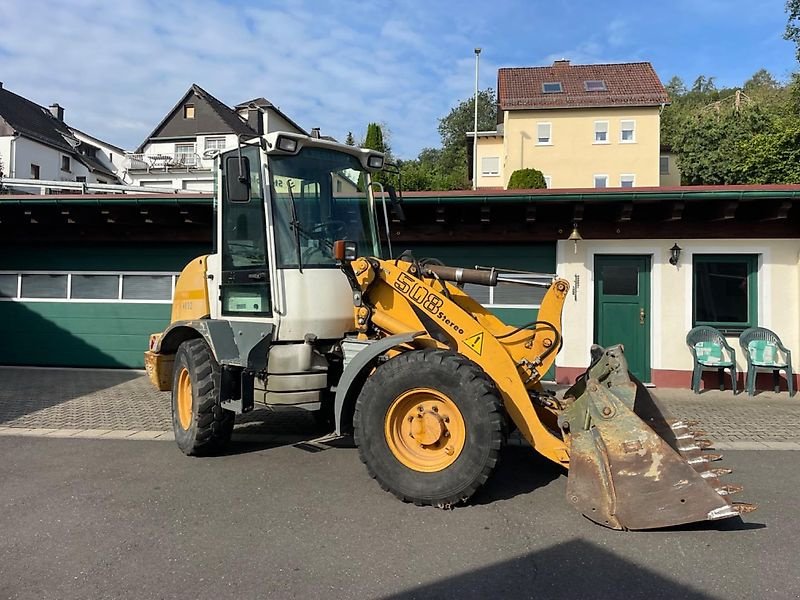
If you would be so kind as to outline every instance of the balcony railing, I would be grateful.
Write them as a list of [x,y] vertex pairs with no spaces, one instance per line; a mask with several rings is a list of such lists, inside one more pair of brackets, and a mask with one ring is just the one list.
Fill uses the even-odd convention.
[[200,170],[211,170],[213,159],[205,159],[196,153],[127,153],[125,167],[126,171],[141,172],[184,172]]

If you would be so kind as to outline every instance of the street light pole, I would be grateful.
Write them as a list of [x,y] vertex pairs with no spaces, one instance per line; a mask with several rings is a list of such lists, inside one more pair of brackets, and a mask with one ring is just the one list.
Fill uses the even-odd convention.
[[481,51],[481,47],[477,47],[474,49],[475,57],[475,79],[474,102],[474,111],[473,164],[473,190],[477,190],[477,177],[478,161],[477,152],[478,130],[478,98],[479,76],[479,58]]

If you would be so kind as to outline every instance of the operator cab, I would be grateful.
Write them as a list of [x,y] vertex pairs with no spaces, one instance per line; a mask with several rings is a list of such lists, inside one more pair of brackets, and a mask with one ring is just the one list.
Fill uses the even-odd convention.
[[290,133],[274,132],[220,155],[215,210],[220,211],[215,239],[215,255],[209,258],[209,273],[220,273],[219,281],[208,278],[213,318],[267,321],[275,326],[274,341],[302,341],[308,333],[322,339],[338,339],[353,329],[352,292],[333,255],[333,242],[339,239],[355,240],[360,255],[381,256],[370,173],[383,167],[383,154],[321,139]]

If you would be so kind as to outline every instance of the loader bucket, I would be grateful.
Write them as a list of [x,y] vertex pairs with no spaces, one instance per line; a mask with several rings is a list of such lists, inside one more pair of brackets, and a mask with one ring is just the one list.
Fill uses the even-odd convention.
[[570,463],[567,490],[568,502],[590,519],[601,525],[616,529],[635,530],[659,528],[707,520],[725,519],[755,510],[755,505],[730,501],[728,497],[742,489],[738,486],[721,484],[719,477],[731,471],[724,469],[712,469],[709,464],[722,457],[705,451],[711,442],[697,437],[703,433],[691,428],[697,424],[674,420],[640,382],[629,374],[622,347],[616,346],[592,354],[597,357],[584,376],[564,394],[567,406],[559,419],[559,424],[570,447]]

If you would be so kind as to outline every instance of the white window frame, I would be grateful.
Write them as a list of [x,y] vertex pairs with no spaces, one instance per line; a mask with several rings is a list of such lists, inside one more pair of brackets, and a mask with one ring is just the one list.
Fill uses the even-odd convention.
[[[600,145],[605,145],[610,144],[610,122],[606,120],[600,120],[598,121],[594,121],[594,133],[593,144]],[[602,129],[598,129],[598,125],[605,125],[605,140],[598,140],[597,135],[602,132]]]
[[[494,300],[496,287],[488,287],[489,298],[488,303],[481,305],[488,309],[498,308],[503,309],[539,309],[542,304],[521,304],[517,303],[513,304],[507,303],[495,303]],[[521,280],[528,280],[541,281],[549,284],[552,280],[552,276],[541,274],[542,275],[526,274],[510,274],[508,275]]]
[[[553,145],[552,130],[552,122],[536,122],[536,146],[549,146]],[[548,131],[548,136],[546,142],[540,142],[539,127],[547,125]]]
[[[608,188],[609,184],[609,176],[606,174],[593,174],[593,189],[603,189]],[[605,182],[605,186],[597,186],[597,178],[604,178]]]
[[[620,130],[619,139],[620,143],[625,144],[632,144],[636,143],[636,120],[632,119],[620,119]],[[623,139],[623,132],[628,129],[625,129],[623,124],[627,123],[631,123],[633,125],[630,129],[632,132],[632,139],[628,140]]]
[[[198,163],[197,154],[197,147],[196,143],[190,142],[182,142],[180,143],[175,143],[174,148],[174,158],[175,162],[179,161],[181,156],[187,157],[182,162],[183,165],[190,166],[194,166]],[[179,151],[179,148],[186,149],[190,148],[190,152]]]
[[[670,175],[670,164],[669,155],[660,155],[659,160],[660,160],[659,165],[660,169],[658,170],[660,175]],[[663,165],[667,168],[662,168]]]
[[631,185],[627,187],[635,187],[636,183],[635,184],[636,178],[635,174],[621,174],[620,177],[620,187],[626,187],[626,186],[622,185],[624,180],[629,180],[631,184]]
[[[204,151],[213,150],[217,150],[221,151],[225,149],[227,140],[226,140],[225,136],[209,136],[204,139]],[[209,142],[214,142],[213,146],[209,146]],[[220,147],[218,144],[220,141],[222,144]]]
[[[52,302],[61,303],[96,304],[152,304],[171,305],[174,298],[175,287],[179,273],[175,272],[155,271],[57,271],[23,270],[16,271],[2,270],[0,275],[17,275],[17,288],[16,297],[11,298],[5,297],[0,297],[0,302],[6,301],[30,303]],[[169,299],[126,299],[122,298],[123,286],[123,278],[127,276],[171,276],[171,293]],[[87,275],[118,276],[118,291],[117,298],[94,299],[72,298],[72,275]],[[67,275],[66,298],[30,298],[22,296],[22,275]]]
[[[481,158],[481,177],[499,177],[500,157],[498,156],[485,156]],[[485,166],[485,161],[492,160],[497,161],[496,165],[496,169],[492,170],[492,169],[487,170]]]
[[551,189],[552,187],[552,177],[549,175],[544,175],[545,184],[547,189]]

